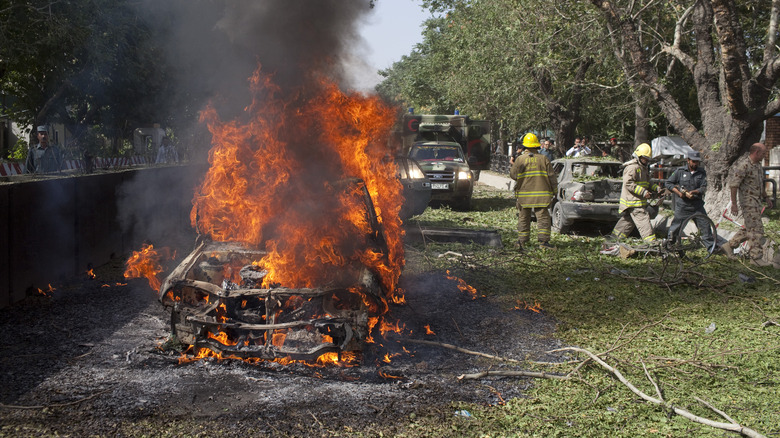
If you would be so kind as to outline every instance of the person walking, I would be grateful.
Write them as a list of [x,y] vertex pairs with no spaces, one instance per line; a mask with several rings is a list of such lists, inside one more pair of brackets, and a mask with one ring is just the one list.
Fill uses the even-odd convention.
[[[696,213],[702,213],[706,215],[706,211],[704,207],[704,198],[707,186],[707,180],[706,171],[700,166],[701,158],[699,152],[693,151],[688,153],[686,165],[676,169],[665,182],[665,188],[674,194],[674,216],[668,232],[668,242],[673,243],[679,240],[680,227],[683,221]],[[715,242],[708,222],[702,218],[695,218],[694,222],[700,231],[702,241],[707,248],[711,248]]]
[[510,170],[510,178],[516,181],[515,187],[516,207],[519,213],[518,224],[518,250],[522,252],[530,239],[530,229],[531,215],[535,213],[537,220],[537,237],[540,247],[550,249],[555,248],[550,244],[551,230],[551,218],[548,208],[557,190],[557,178],[547,157],[539,153],[540,144],[536,134],[528,133],[523,138],[522,144],[525,149],[521,155],[516,158]]
[[731,168],[727,181],[730,192],[731,207],[730,212],[735,217],[742,211],[745,225],[722,247],[723,252],[730,258],[734,258],[733,249],[737,247],[743,242],[748,241],[749,245],[748,258],[755,264],[761,266],[770,265],[763,258],[764,229],[761,219],[761,199],[766,199],[768,206],[772,209],[772,199],[766,195],[764,188],[764,175],[761,163],[766,154],[766,146],[761,143],[754,143],[745,155],[739,158]]
[[647,200],[651,198],[653,191],[661,193],[663,188],[650,181],[648,166],[651,154],[651,147],[646,143],[642,143],[635,150],[633,154],[634,158],[627,163],[623,172],[623,181],[619,209],[620,217],[608,239],[622,239],[628,237],[636,227],[645,243],[657,240],[650,222],[650,217],[646,210]]

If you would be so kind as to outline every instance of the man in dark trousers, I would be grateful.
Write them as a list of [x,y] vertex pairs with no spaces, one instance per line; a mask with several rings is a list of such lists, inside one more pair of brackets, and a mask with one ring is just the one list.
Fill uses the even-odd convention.
[[[696,213],[706,213],[704,206],[704,198],[707,186],[707,179],[706,172],[701,166],[701,157],[699,152],[693,151],[687,154],[687,165],[677,168],[665,182],[665,187],[674,194],[674,217],[668,232],[668,242],[675,242],[679,240],[681,223],[687,218]],[[693,219],[701,233],[701,240],[710,249],[714,243],[713,237],[708,222],[703,219]]]

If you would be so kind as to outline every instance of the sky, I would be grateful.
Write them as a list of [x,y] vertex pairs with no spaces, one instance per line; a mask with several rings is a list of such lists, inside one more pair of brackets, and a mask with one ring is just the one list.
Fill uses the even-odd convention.
[[367,44],[366,48],[360,55],[365,63],[365,67],[355,74],[356,87],[365,90],[370,90],[382,79],[375,71],[390,68],[392,64],[411,52],[416,44],[422,42],[422,23],[430,17],[430,13],[421,9],[420,0],[378,0],[375,7],[366,24],[359,28],[359,32]]

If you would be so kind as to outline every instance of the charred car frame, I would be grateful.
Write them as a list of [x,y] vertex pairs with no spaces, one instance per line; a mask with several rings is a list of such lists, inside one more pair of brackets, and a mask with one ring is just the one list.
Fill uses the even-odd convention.
[[[267,271],[257,263],[266,255],[265,251],[230,242],[214,242],[201,238],[196,247],[171,273],[160,287],[159,299],[164,306],[170,308],[172,333],[182,342],[193,346],[195,350],[206,348],[221,355],[242,358],[313,360],[326,353],[359,351],[369,335],[369,317],[386,312],[385,294],[375,272],[355,260],[351,266],[339,267],[334,279],[321,287],[309,288],[290,288],[275,284],[263,288],[262,283]],[[362,180],[351,180],[347,184],[360,187],[372,234],[365,239],[381,254],[387,255],[386,241],[369,195]]]

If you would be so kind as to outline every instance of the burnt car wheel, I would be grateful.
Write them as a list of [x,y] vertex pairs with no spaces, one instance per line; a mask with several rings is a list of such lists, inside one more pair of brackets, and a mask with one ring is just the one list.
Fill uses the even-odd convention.
[[565,234],[569,232],[572,222],[564,217],[562,208],[560,202],[556,202],[553,207],[551,212],[552,224],[552,230],[560,234]]

